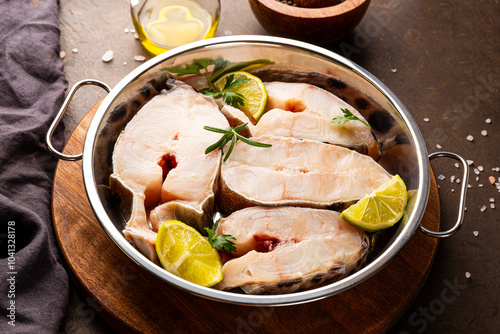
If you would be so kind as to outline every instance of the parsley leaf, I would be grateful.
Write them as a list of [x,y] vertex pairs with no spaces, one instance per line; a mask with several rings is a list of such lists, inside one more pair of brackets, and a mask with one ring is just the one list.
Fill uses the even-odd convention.
[[209,228],[205,228],[208,234],[208,240],[211,244],[213,248],[217,250],[229,252],[237,252],[234,242],[237,239],[234,236],[227,234],[216,236],[216,231],[218,226],[220,222],[220,218],[215,224],[213,230]]
[[[193,60],[192,64],[179,65],[163,69],[181,76],[190,74],[201,75],[206,78],[208,87],[200,90],[201,93],[217,98],[222,97],[226,103],[236,108],[240,108],[240,106],[244,106],[244,98],[241,94],[227,91],[237,87],[249,79],[241,78],[234,80],[234,76],[228,76],[224,89],[220,92],[215,89],[214,82],[216,81],[226,74],[238,71],[250,66],[255,65],[273,64],[275,63],[267,59],[259,59],[251,61],[247,61],[234,63],[220,57],[216,59],[202,58]],[[210,66],[213,66],[212,72],[208,71]]]
[[364,121],[358,118],[357,116],[353,115],[351,111],[346,108],[341,108],[341,109],[344,114],[344,116],[337,116],[332,119],[331,123],[339,123],[337,124],[342,125],[346,122],[350,120],[356,121],[360,121],[361,122],[370,128],[370,125],[368,124]]
[[233,128],[229,127],[225,129],[216,128],[207,126],[204,126],[204,129],[210,131],[223,134],[223,136],[215,143],[211,145],[205,150],[205,155],[217,149],[223,149],[227,143],[231,142],[230,146],[225,154],[223,161],[226,162],[233,150],[236,141],[240,140],[245,143],[252,146],[265,148],[273,146],[271,144],[263,143],[252,140],[244,137],[237,132],[244,129],[248,125],[246,123]]

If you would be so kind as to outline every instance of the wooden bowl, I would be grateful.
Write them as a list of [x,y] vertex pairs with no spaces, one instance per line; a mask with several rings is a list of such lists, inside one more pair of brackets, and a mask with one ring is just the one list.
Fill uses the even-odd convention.
[[346,0],[339,4],[333,6],[318,8],[307,8],[291,6],[280,2],[276,0],[249,0],[250,7],[259,22],[266,30],[272,34],[318,44],[327,45],[338,42],[347,36],[357,25],[360,22],[369,6],[370,0]]

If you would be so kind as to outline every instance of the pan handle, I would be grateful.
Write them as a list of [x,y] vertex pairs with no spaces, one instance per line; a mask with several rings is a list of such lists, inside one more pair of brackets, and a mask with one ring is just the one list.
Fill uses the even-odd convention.
[[419,225],[420,230],[429,236],[439,238],[445,238],[450,236],[457,232],[460,228],[462,224],[464,215],[467,188],[469,171],[469,167],[466,161],[462,157],[457,154],[450,152],[446,152],[443,151],[439,152],[435,152],[429,155],[429,160],[432,160],[436,158],[443,157],[451,158],[459,161],[463,166],[464,170],[462,178],[462,184],[460,197],[459,210],[457,220],[455,225],[450,229],[446,231],[438,232],[440,231],[432,231],[427,229],[423,226]]
[[50,126],[48,131],[46,135],[46,145],[48,150],[55,156],[60,159],[68,161],[76,161],[82,159],[82,153],[75,155],[67,155],[60,152],[52,145],[52,137],[55,130],[59,124],[62,118],[74,96],[77,90],[82,87],[88,85],[93,85],[101,87],[109,93],[111,89],[108,85],[98,80],[90,79],[86,79],[78,82],[72,87],[58,113]]

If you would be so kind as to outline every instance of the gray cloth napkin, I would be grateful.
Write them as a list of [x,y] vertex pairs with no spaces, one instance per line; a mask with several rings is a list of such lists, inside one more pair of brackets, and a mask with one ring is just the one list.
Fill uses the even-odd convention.
[[[54,235],[51,214],[51,192],[53,176],[57,160],[49,154],[45,146],[45,135],[52,119],[62,103],[67,83],[63,73],[63,65],[59,55],[60,50],[57,0],[0,0],[0,85],[0,221],[2,228],[0,232],[0,333],[57,333],[65,313],[68,296],[68,279]],[[61,148],[62,132],[58,131],[54,139],[56,147]]]

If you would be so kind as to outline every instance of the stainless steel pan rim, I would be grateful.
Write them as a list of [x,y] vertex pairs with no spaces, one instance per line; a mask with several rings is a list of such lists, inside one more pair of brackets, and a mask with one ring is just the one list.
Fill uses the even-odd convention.
[[[240,36],[220,37],[189,44],[167,52],[148,61],[130,73],[114,87],[101,104],[91,122],[85,139],[83,153],[83,177],[86,191],[93,210],[103,228],[117,246],[131,259],[146,270],[163,280],[179,288],[203,297],[224,302],[248,305],[273,306],[298,304],[321,299],[346,290],[360,283],[374,275],[393,259],[407,243],[418,227],[426,208],[430,185],[430,167],[424,142],[416,124],[406,108],[392,92],[379,80],[362,68],[351,61],[339,55],[317,46],[284,38],[250,35],[252,36]],[[418,163],[418,191],[416,195],[415,206],[408,223],[387,250],[372,262],[359,271],[337,282],[316,289],[295,293],[279,295],[247,295],[221,291],[193,284],[167,272],[153,263],[133,247],[115,227],[108,216],[100,200],[94,179],[93,166],[93,157],[95,141],[100,123],[106,112],[107,108],[129,83],[142,75],[150,68],[172,57],[194,50],[221,44],[273,44],[297,49],[319,55],[334,62],[342,65],[366,80],[378,90],[392,104],[406,124],[414,140]]]

